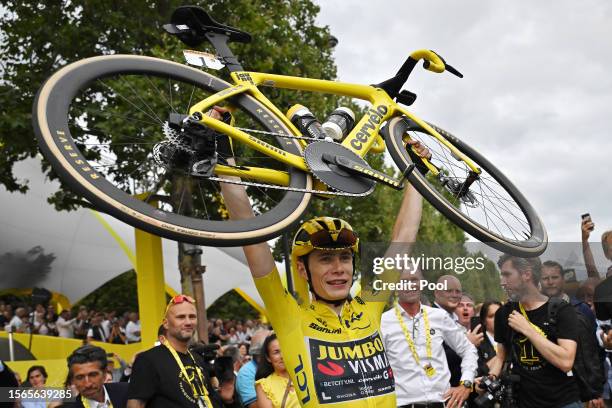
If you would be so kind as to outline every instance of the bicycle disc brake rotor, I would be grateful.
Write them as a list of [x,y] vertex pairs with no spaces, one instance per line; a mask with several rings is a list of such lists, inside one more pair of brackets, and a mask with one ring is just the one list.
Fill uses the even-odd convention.
[[360,163],[366,168],[370,167],[365,160],[347,148],[335,142],[321,141],[316,141],[307,145],[304,151],[304,158],[307,165],[311,170],[314,176],[329,187],[344,192],[356,194],[368,194],[373,191],[376,183],[372,180],[352,174],[338,167],[337,165],[325,162],[322,157],[325,154],[343,156]]

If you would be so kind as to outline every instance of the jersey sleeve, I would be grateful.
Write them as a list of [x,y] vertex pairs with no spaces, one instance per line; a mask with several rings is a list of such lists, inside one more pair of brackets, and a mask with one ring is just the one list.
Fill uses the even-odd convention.
[[151,399],[160,385],[157,373],[152,363],[147,355],[140,354],[137,357],[133,365],[128,390],[128,399],[133,399],[147,401]]
[[579,326],[578,318],[575,311],[573,305],[566,304],[558,309],[556,334],[558,339],[566,339],[576,341],[578,340],[578,324]]
[[299,311],[299,307],[296,301],[290,293],[283,287],[277,268],[275,267],[271,272],[263,277],[254,278],[255,285],[264,303],[267,317],[269,318],[274,330],[278,333],[291,331],[300,324]]

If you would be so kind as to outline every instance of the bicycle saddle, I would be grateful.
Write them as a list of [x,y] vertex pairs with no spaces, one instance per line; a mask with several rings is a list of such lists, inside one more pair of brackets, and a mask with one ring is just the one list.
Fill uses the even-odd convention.
[[207,39],[206,33],[215,33],[227,36],[229,42],[237,42],[246,43],[250,42],[252,38],[250,34],[235,28],[216,22],[203,8],[196,6],[181,6],[174,11],[171,17],[171,23],[163,25],[164,30],[170,34],[177,35],[180,40],[191,47],[195,47],[199,45]]

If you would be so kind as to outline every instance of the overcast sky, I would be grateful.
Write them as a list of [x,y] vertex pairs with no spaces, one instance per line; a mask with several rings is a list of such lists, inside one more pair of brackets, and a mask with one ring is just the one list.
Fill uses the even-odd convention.
[[434,74],[418,68],[405,87],[418,94],[417,102],[410,109],[419,116],[451,131],[487,156],[522,190],[544,220],[551,241],[580,241],[579,215],[588,211],[597,225],[590,241],[598,241],[603,230],[612,228],[612,2],[605,0],[514,1],[510,2],[473,0],[451,1],[347,1],[317,0],[321,8],[318,23],[330,26],[331,33],[339,39],[335,54],[339,80],[366,84],[377,83],[393,75],[411,51],[422,48],[435,50],[464,74],[463,80],[448,74]]

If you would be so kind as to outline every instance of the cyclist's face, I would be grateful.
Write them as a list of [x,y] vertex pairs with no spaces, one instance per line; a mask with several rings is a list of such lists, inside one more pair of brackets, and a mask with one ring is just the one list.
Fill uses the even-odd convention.
[[[307,258],[309,270],[311,274],[311,283],[315,292],[320,296],[326,299],[333,300],[339,300],[347,297],[352,284],[353,266],[353,254],[350,249],[331,251],[316,249],[309,254]],[[303,263],[299,262],[298,268],[302,276],[306,279],[307,277]]]
[[561,271],[556,267],[543,266],[541,270],[541,281],[540,279],[542,293],[549,297],[558,296],[562,294],[564,289],[564,280],[562,276]]

